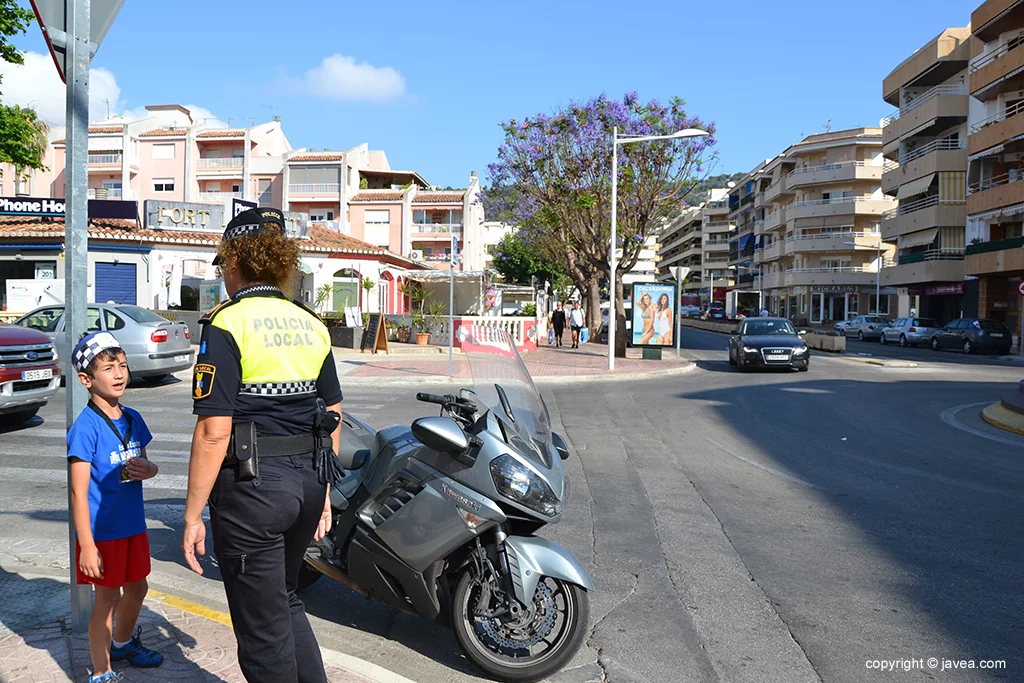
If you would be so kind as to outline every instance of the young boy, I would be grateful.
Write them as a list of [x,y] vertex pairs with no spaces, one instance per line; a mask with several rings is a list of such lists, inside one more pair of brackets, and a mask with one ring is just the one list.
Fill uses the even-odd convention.
[[[111,671],[110,662],[125,660],[139,667],[156,667],[163,661],[163,655],[143,646],[140,638],[141,628],[133,631],[148,590],[146,578],[150,572],[150,555],[141,481],[155,476],[159,468],[146,458],[145,448],[153,438],[142,416],[136,411],[118,403],[130,379],[125,354],[110,332],[94,332],[81,339],[70,358],[79,379],[89,392],[89,406],[77,417],[67,437],[71,476],[72,515],[78,537],[76,550],[78,583],[95,586],[95,601],[89,625],[89,638],[93,671],[89,683],[109,683],[122,680],[122,674]],[[116,628],[111,631],[116,612]]]

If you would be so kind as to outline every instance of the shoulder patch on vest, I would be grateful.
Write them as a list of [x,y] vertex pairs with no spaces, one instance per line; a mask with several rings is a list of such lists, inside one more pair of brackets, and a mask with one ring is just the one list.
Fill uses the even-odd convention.
[[221,303],[203,315],[199,320],[199,324],[207,324],[211,322],[218,313],[227,307],[237,302],[235,299],[228,299]]

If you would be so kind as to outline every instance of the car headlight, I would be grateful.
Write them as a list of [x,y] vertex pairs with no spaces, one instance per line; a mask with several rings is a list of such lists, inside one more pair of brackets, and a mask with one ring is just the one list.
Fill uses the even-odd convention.
[[744,346],[742,350],[746,353],[759,353],[759,349],[751,347]]
[[794,348],[793,353],[794,356],[804,354],[808,352],[808,346],[802,346]]
[[561,503],[547,484],[534,472],[509,455],[504,455],[491,462],[489,468],[495,487],[499,494],[528,508],[550,517],[561,514]]

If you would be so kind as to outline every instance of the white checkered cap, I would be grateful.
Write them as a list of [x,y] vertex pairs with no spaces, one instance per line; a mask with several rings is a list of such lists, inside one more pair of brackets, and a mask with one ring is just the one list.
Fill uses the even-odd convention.
[[99,331],[87,335],[77,344],[72,354],[72,364],[76,371],[84,372],[94,358],[105,349],[120,348],[119,342],[109,332]]

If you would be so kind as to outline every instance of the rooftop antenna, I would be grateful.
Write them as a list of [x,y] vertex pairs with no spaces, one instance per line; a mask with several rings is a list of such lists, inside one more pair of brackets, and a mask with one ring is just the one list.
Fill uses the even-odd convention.
[[110,103],[109,98],[105,98],[105,102],[107,107],[107,119],[110,119]]
[[826,134],[831,132],[831,119],[829,119],[826,124],[825,129]]

